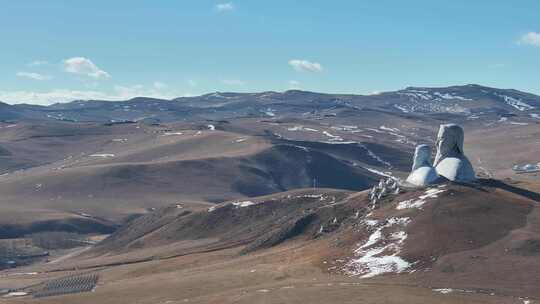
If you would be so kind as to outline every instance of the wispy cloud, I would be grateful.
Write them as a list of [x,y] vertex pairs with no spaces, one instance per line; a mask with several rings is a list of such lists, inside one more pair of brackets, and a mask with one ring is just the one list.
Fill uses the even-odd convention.
[[300,89],[301,87],[301,83],[298,81],[294,80],[290,80],[288,83],[289,85],[289,89]]
[[537,46],[535,47],[540,47],[540,33],[534,32],[529,32],[527,33],[522,35],[519,40],[518,42],[519,44]]
[[195,80],[191,79],[189,79],[188,78],[187,83],[190,87],[196,87],[198,84]]
[[247,84],[246,82],[241,80],[235,79],[226,79],[222,80],[222,83],[227,85],[236,86],[243,86]]
[[294,68],[296,71],[303,72],[312,72],[316,73],[324,71],[323,70],[323,68],[321,64],[317,62],[311,62],[307,60],[293,59],[288,62],[290,66]]
[[41,105],[47,105],[58,102],[66,102],[76,100],[103,99],[108,99],[110,96],[102,92],[89,90],[85,91],[61,89],[55,89],[47,92],[21,91],[0,91],[0,100],[11,104],[22,103],[29,103]]
[[215,6],[218,11],[223,12],[229,11],[233,11],[235,8],[234,4],[232,2],[229,2],[225,3],[220,3]]
[[27,65],[27,66],[32,67],[47,65],[49,64],[49,62],[44,60],[36,60],[29,62]]
[[144,87],[143,85],[137,84],[138,85],[124,86],[120,85],[116,85],[114,86],[114,90],[116,94],[114,95],[113,99],[128,99],[134,97],[141,96],[145,96],[145,92]]
[[65,71],[70,73],[87,76],[96,79],[106,79],[111,78],[110,74],[99,68],[93,63],[90,59],[82,57],[75,57],[64,60],[64,67]]
[[168,88],[168,85],[162,82],[156,81],[153,83],[153,87],[158,90],[162,90]]
[[137,84],[135,85],[115,85],[111,91],[102,91],[89,89],[85,90],[55,89],[48,91],[0,91],[0,100],[9,104],[28,103],[43,105],[49,105],[55,103],[59,103],[68,102],[76,100],[107,100],[114,101],[125,100],[137,97],[148,97],[166,99],[170,99],[186,95],[184,94],[178,94],[165,90],[159,90],[154,87],[154,83],[146,86]]
[[42,81],[51,79],[51,76],[37,73],[29,72],[18,72],[17,71],[16,76],[29,79]]

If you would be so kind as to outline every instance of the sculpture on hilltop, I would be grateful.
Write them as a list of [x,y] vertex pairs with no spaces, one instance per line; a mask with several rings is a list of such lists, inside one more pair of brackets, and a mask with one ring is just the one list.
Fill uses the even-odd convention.
[[423,186],[435,183],[443,178],[456,182],[471,182],[476,179],[474,170],[470,162],[464,154],[463,150],[464,138],[464,131],[459,125],[453,124],[444,124],[440,126],[437,139],[437,151],[433,167],[430,162],[431,154],[431,148],[427,145],[420,145],[416,147],[413,166],[410,174],[407,179],[407,183],[417,186]]
[[464,131],[458,124],[445,124],[440,126],[437,141],[437,152],[434,164],[436,170],[438,174],[452,181],[461,182],[471,182],[476,179],[474,170],[470,162],[463,152],[464,136]]

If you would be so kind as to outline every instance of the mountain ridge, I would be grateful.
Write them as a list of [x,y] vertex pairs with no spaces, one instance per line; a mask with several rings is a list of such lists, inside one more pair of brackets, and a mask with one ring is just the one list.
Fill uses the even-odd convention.
[[321,93],[301,90],[290,90],[282,92],[269,91],[253,93],[217,92],[191,97],[180,97],[168,100],[148,97],[136,97],[122,101],[90,100],[78,100],[66,103],[57,103],[47,106],[37,106],[25,104],[2,106],[10,109],[2,114],[1,120],[18,119],[55,120],[77,122],[103,122],[138,121],[151,118],[156,123],[160,122],[232,119],[242,117],[302,117],[306,115],[336,115],[345,110],[376,109],[403,115],[416,113],[473,116],[490,114],[502,116],[507,115],[530,116],[534,118],[540,117],[540,96],[512,89],[499,89],[473,84],[468,85],[441,87],[408,87],[404,89],[369,95]]
[[[49,105],[41,106],[48,108],[71,104],[76,104],[86,102],[101,102],[120,103],[142,101],[181,101],[196,98],[204,98],[213,97],[217,94],[223,96],[227,95],[240,96],[258,96],[271,94],[280,95],[290,95],[295,93],[334,96],[349,96],[368,97],[404,91],[414,89],[437,90],[472,88],[492,90],[503,91],[512,91],[518,93],[526,94],[540,98],[540,95],[525,91],[512,88],[501,88],[493,87],[477,84],[467,84],[463,85],[439,86],[408,86],[404,88],[395,90],[379,92],[371,94],[341,93],[336,93],[324,92],[296,89],[291,89],[283,91],[273,91],[247,92],[223,91],[218,91],[206,93],[200,95],[176,97],[171,99],[151,97],[152,96],[137,96],[124,100],[89,99],[77,99],[66,102],[57,102]],[[0,106],[7,105],[16,107],[21,106],[40,106],[40,105],[29,103],[10,104],[0,101]]]

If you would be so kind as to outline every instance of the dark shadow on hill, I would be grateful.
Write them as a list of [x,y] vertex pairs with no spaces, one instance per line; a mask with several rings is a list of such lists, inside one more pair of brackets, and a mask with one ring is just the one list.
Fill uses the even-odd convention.
[[285,144],[302,147],[315,151],[327,154],[339,159],[364,163],[370,166],[383,167],[387,167],[389,163],[395,169],[403,171],[408,171],[411,165],[412,155],[410,152],[379,144],[366,142],[362,143],[352,143],[348,144],[336,143],[330,143],[311,141],[305,141],[271,138],[275,144]]
[[104,222],[91,219],[81,218],[73,218],[71,219],[51,220],[35,222],[30,224],[14,224],[0,225],[0,239],[13,238],[17,238],[34,233],[55,231],[69,232],[83,234],[95,233],[104,234],[109,234],[114,232],[119,227],[112,223]]
[[521,188],[516,187],[503,182],[499,180],[491,179],[484,179],[479,181],[482,185],[501,189],[527,198],[535,201],[539,203],[540,203],[540,193],[538,193]]
[[307,189],[258,200],[248,208],[230,203],[222,204],[201,212],[183,212],[174,206],[159,209],[127,223],[118,230],[87,253],[91,255],[109,253],[120,253],[135,249],[148,248],[183,241],[188,241],[174,253],[180,255],[195,252],[207,252],[212,250],[242,246],[241,254],[275,246],[289,240],[298,238],[309,240],[321,233],[320,227],[324,227],[324,232],[331,232],[350,219],[355,212],[367,213],[367,209],[360,205],[344,201],[351,192],[336,190],[326,190],[322,192],[311,189]]

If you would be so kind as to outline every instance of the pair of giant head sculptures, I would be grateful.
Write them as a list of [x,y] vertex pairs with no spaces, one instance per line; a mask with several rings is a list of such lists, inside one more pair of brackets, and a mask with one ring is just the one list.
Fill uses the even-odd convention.
[[435,183],[445,179],[457,182],[471,182],[475,180],[475,173],[471,164],[463,152],[464,132],[462,128],[455,124],[445,124],[440,126],[436,144],[437,151],[434,163],[431,166],[431,148],[427,145],[420,145],[416,147],[412,170],[407,179],[407,183],[417,186],[423,186]]

